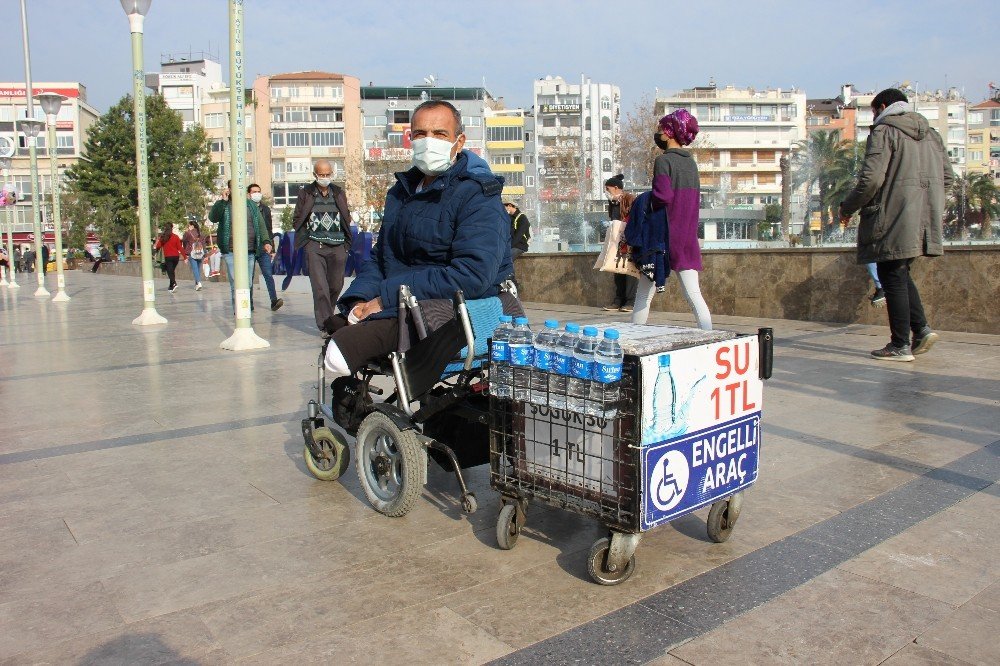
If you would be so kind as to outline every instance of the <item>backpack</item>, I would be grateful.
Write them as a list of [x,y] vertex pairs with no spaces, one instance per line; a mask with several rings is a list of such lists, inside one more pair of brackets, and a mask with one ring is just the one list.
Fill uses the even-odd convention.
[[191,251],[189,256],[193,259],[198,260],[203,259],[205,255],[204,244],[200,240],[192,243]]

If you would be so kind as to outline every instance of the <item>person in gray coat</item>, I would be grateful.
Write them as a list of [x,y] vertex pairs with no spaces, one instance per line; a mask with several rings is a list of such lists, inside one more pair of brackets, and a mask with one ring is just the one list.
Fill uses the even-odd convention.
[[840,222],[845,223],[859,210],[857,260],[859,264],[876,263],[878,276],[884,290],[892,340],[883,348],[870,352],[876,360],[913,361],[915,355],[926,353],[938,338],[927,322],[916,286],[910,274],[911,265],[917,256],[941,256],[946,192],[951,187],[954,176],[942,139],[922,115],[909,111],[909,103],[903,92],[889,88],[876,95],[871,104],[875,119],[867,142],[865,159],[856,186],[840,205]]

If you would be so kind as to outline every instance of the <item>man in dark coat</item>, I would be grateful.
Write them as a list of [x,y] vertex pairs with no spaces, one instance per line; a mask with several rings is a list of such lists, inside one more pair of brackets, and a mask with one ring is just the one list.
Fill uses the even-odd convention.
[[499,295],[501,284],[513,276],[510,239],[510,219],[500,202],[503,180],[493,175],[484,159],[462,149],[465,141],[460,114],[451,103],[434,100],[419,105],[412,114],[413,168],[396,174],[397,182],[388,192],[379,237],[371,258],[360,267],[357,277],[338,302],[340,312],[335,319],[336,328],[326,352],[325,368],[336,377],[353,374],[368,361],[383,357],[396,348],[398,331],[396,317],[400,285],[406,284],[417,299],[450,299],[460,288],[468,300]]
[[840,205],[840,220],[846,224],[854,213],[860,211],[857,239],[857,260],[859,264],[876,263],[878,276],[884,290],[892,339],[885,347],[870,353],[877,360],[914,361],[914,356],[926,353],[938,338],[927,322],[916,286],[910,275],[910,266],[916,257],[941,255],[946,192],[951,186],[954,176],[942,139],[922,115],[909,111],[909,103],[904,93],[892,88],[881,91],[872,101],[871,106],[875,118],[867,143],[865,157],[857,185]]
[[317,327],[327,335],[335,330],[334,316],[336,312],[335,305],[343,286],[345,269],[351,241],[351,217],[346,196],[342,188],[332,182],[333,172],[331,163],[327,160],[319,160],[314,165],[314,181],[299,190],[293,216],[293,226],[295,233],[295,251],[305,247],[305,256],[314,302],[314,314]]

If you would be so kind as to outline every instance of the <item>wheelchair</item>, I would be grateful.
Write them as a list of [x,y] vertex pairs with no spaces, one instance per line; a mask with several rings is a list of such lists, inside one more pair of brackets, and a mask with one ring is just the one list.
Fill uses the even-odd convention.
[[[461,470],[489,462],[489,402],[485,362],[489,359],[487,342],[504,314],[521,317],[524,313],[512,281],[502,284],[500,296],[466,301],[461,290],[453,298],[418,302],[407,286],[401,286],[397,316],[399,332],[397,350],[359,370],[353,377],[341,377],[327,387],[324,360],[329,340],[325,341],[318,358],[317,396],[307,404],[307,416],[301,421],[306,466],[317,479],[331,481],[343,476],[351,462],[351,445],[340,433],[326,426],[327,418],[354,438],[354,465],[365,496],[375,511],[395,518],[409,513],[427,480],[428,458],[455,474],[462,508],[469,515],[478,509],[475,494],[468,489]],[[392,379],[393,390],[383,401],[372,398],[385,392],[371,383],[378,376]]]

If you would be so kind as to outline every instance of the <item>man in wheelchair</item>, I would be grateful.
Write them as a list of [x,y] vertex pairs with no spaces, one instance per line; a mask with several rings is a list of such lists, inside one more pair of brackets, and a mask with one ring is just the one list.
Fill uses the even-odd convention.
[[451,299],[459,289],[470,300],[499,295],[502,283],[512,277],[509,218],[500,200],[504,180],[493,175],[485,161],[470,151],[462,150],[465,142],[460,112],[449,102],[434,100],[418,105],[411,118],[413,168],[396,174],[397,182],[388,192],[379,237],[370,260],[363,264],[353,282],[338,301],[339,315],[334,318],[332,334],[323,362],[330,378],[353,375],[371,361],[383,359],[398,348],[398,312],[400,285],[406,285],[417,300]]

